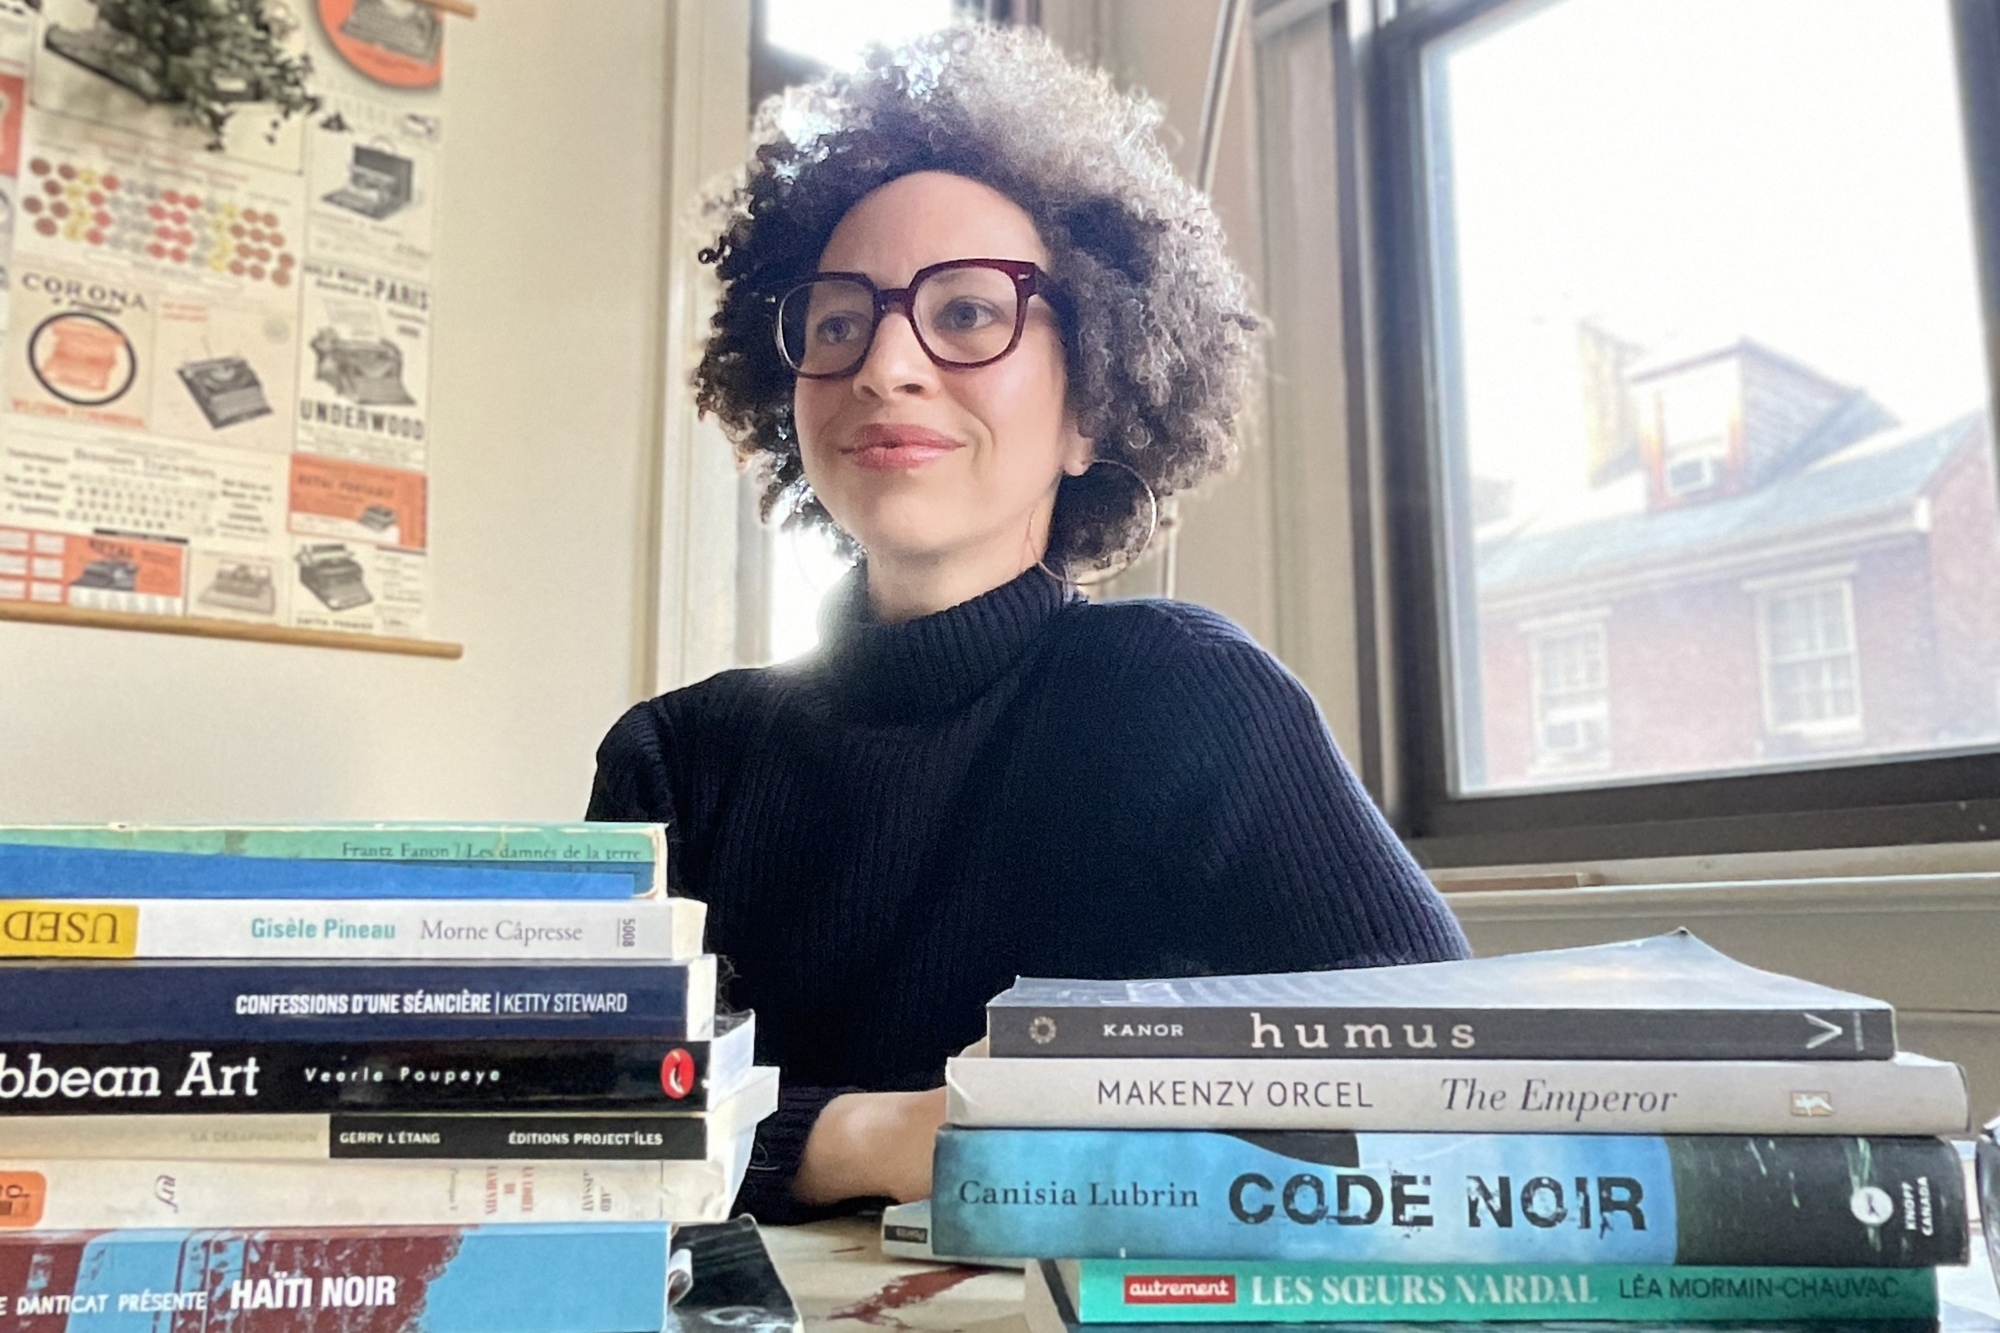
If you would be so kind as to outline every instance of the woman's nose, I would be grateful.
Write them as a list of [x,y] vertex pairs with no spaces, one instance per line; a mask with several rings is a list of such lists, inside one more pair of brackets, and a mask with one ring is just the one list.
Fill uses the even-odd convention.
[[937,387],[936,367],[919,342],[909,316],[901,309],[892,309],[883,314],[876,328],[868,353],[854,378],[855,392],[884,398],[929,392]]

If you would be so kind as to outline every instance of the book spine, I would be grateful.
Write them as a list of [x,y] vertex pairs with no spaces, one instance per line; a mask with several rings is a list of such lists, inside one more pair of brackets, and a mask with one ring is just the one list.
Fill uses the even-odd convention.
[[1921,1320],[1935,1318],[1938,1308],[1935,1275],[1931,1269],[1687,1267],[1632,1265],[1394,1265],[1257,1263],[1202,1261],[1146,1262],[1090,1259],[1077,1262],[1071,1297],[1081,1323],[1337,1323],[1391,1321],[1425,1322],[1514,1320],[1601,1321]]
[[307,907],[292,899],[136,899],[124,901],[68,899],[0,901],[0,957],[243,959],[365,959],[678,960],[701,954],[706,907],[696,899],[674,898],[582,902],[364,899],[320,900]]
[[135,1227],[390,1227],[528,1223],[718,1221],[727,1216],[751,1135],[731,1145],[732,1161],[646,1162],[290,1162],[217,1160],[9,1159],[0,1170],[0,1228],[69,1230]]
[[964,1129],[948,1126],[938,1136],[933,1189],[933,1246],[941,1253],[971,1256],[1180,1257],[1380,1263],[1563,1263],[1904,1268],[1963,1262],[1968,1242],[1962,1176],[1955,1150],[1942,1140],[1902,1138],[1336,1133]]
[[0,1162],[23,1158],[289,1161],[439,1159],[512,1160],[688,1161],[719,1158],[733,1140],[776,1109],[776,1069],[759,1068],[739,1087],[728,1089],[711,1111],[579,1112],[404,1112],[342,1111],[318,1114],[284,1114],[0,1117]]
[[1928,1135],[1964,1132],[1971,1116],[1963,1073],[1954,1065],[1931,1061],[1758,1062],[1430,1060],[1257,1060],[960,1058],[947,1063],[948,1121],[965,1126],[1156,1129],[1321,1129],[1523,1133],[1723,1133]]
[[745,1018],[738,1028],[711,1041],[471,1040],[334,1043],[267,1041],[254,1043],[170,1042],[64,1045],[0,1042],[0,1118],[11,1120],[54,1116],[332,1112],[338,1110],[408,1111],[705,1110],[712,1088],[732,1088],[749,1070],[755,1022]]
[[489,1333],[500,1310],[510,1333],[601,1333],[608,1329],[657,1329],[672,1317],[665,1311],[672,1226],[659,1222],[635,1224],[398,1227],[384,1230],[295,1229],[149,1230],[96,1234],[0,1233],[0,1314],[12,1321],[59,1319],[46,1327],[90,1328],[95,1333],[149,1333],[222,1321],[235,1333],[291,1333],[325,1319],[345,1328],[393,1328],[402,1333]]
[[313,825],[167,826],[129,824],[87,825],[0,825],[0,844],[275,859],[433,863],[484,863],[497,867],[563,863],[649,867],[666,862],[664,827],[654,824],[591,822],[577,824],[433,823],[335,823]]
[[556,1037],[697,1040],[711,1036],[715,988],[713,957],[705,956],[674,964],[592,963],[545,964],[280,962],[191,964],[151,961],[56,963],[22,960],[0,964],[0,1009],[10,1039],[29,1042],[249,1041],[268,1040],[314,1042]]
[[570,863],[505,866],[460,863],[268,858],[0,844],[0,895],[28,898],[331,898],[626,899],[656,893],[652,868],[594,863],[581,870]]
[[1518,1059],[1835,1060],[1889,1059],[1896,1051],[1893,1012],[1889,1007],[1805,1012],[1794,1009],[1647,1010],[1462,1008],[1416,1009],[1202,1005],[1149,1007],[1126,1005],[1039,1006],[993,1004],[987,1010],[990,1053],[997,1057],[1183,1058]]

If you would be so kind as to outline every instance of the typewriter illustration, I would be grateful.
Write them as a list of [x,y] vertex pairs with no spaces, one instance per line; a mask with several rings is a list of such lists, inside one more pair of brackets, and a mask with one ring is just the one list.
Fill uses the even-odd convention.
[[364,583],[362,568],[344,543],[318,543],[304,546],[296,553],[300,582],[330,611],[340,612],[369,603],[374,599]]
[[136,368],[131,346],[120,329],[98,316],[67,311],[44,321],[31,340],[31,366],[43,386],[64,401],[94,406],[114,401],[130,388]]
[[276,594],[271,571],[267,566],[245,563],[221,565],[212,581],[197,599],[201,605],[253,613],[266,616],[274,614],[276,607]]
[[344,339],[332,328],[322,328],[309,343],[316,356],[316,379],[329,385],[341,397],[366,406],[414,404],[414,400],[402,384],[402,353],[395,343],[385,339]]
[[377,533],[382,533],[387,531],[398,523],[398,515],[395,509],[385,504],[375,503],[368,506],[362,511],[357,520],[361,525]]
[[114,558],[105,558],[88,562],[69,586],[75,588],[130,592],[136,589],[138,566],[130,561]]
[[341,34],[359,41],[428,65],[437,56],[442,34],[442,21],[428,5],[412,0],[355,0],[353,11],[340,27]]
[[356,143],[353,147],[347,183],[323,196],[323,201],[373,219],[382,220],[408,206],[413,198],[414,164],[412,160],[386,151]]
[[190,362],[178,367],[177,374],[212,427],[218,429],[272,413],[260,381],[246,359],[231,356]]

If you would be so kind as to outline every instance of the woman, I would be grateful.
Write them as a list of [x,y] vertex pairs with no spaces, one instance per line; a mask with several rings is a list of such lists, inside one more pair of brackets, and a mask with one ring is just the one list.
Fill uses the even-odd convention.
[[763,1127],[742,1205],[767,1220],[792,1220],[852,1198],[925,1196],[945,1058],[983,1034],[983,1003],[1019,975],[1132,977],[1377,965],[1463,956],[1463,935],[1342,763],[1310,698],[1286,671],[1223,617],[1177,602],[1084,603],[1068,580],[1136,554],[1157,527],[1157,502],[1224,464],[1249,376],[1253,318],[1207,202],[1176,176],[1156,137],[1157,113],[1022,30],[955,29],[766,109],[760,149],[712,250],[723,294],[696,383],[699,397],[765,475],[765,503],[837,532],[862,558],[825,613],[823,647],[791,665],[725,673],[633,708],[603,742],[590,816],[671,822],[678,889],[710,903],[710,947],[733,965],[730,1002],[757,1009],[762,1057],[783,1067],[782,1107]]

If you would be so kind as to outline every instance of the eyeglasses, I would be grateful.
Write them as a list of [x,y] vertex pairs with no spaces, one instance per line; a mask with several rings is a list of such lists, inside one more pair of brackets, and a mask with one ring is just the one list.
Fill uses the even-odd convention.
[[900,309],[909,320],[921,349],[938,365],[965,370],[999,361],[1014,350],[1022,337],[1029,297],[1047,293],[1045,275],[1030,261],[979,258],[948,261],[920,269],[904,289],[879,289],[865,274],[820,273],[786,291],[777,304],[777,345],[787,365],[803,379],[830,379],[853,375],[865,361],[883,316]]

